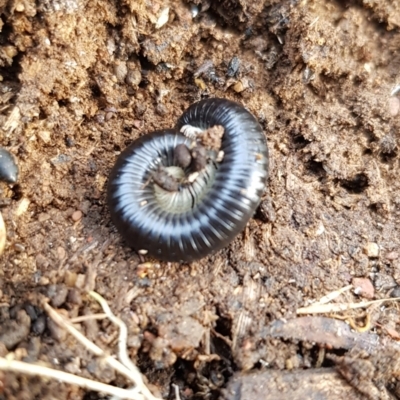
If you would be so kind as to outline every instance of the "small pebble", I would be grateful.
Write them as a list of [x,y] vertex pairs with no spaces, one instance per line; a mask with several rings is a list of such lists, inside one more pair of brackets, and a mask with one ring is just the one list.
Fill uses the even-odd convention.
[[47,213],[40,213],[37,218],[38,218],[38,221],[41,222],[41,223],[46,221],[50,219],[52,217]]
[[400,287],[398,284],[392,291],[390,294],[391,297],[394,298],[400,298]]
[[76,288],[73,288],[69,290],[68,295],[68,302],[79,305],[82,303],[82,297],[80,293]]
[[59,342],[64,342],[67,336],[67,331],[57,325],[54,321],[49,318],[47,320],[47,326],[51,335],[52,338]]
[[235,83],[232,87],[235,92],[239,93],[244,91],[245,89],[245,87],[241,81],[239,81]]
[[380,291],[384,290],[388,290],[393,288],[397,286],[396,282],[392,276],[384,273],[375,273],[374,280],[374,285],[376,289]]
[[24,358],[27,357],[28,353],[26,348],[24,347],[18,347],[13,351],[13,355],[15,360],[20,361]]
[[51,304],[52,306],[57,308],[61,306],[61,305],[65,303],[68,293],[68,288],[63,285],[50,285],[48,290],[50,299],[51,299]]
[[175,147],[174,152],[174,162],[175,162],[177,166],[179,166],[183,168],[187,168],[190,164],[192,159],[190,152],[188,148],[185,144],[181,144]]
[[66,364],[65,364],[64,368],[66,372],[68,372],[72,374],[77,374],[81,373],[81,371],[79,361],[80,361],[79,357],[78,357],[73,360],[73,361]]
[[235,76],[238,73],[240,65],[240,60],[238,57],[234,56],[229,63],[227,73],[228,76],[231,77]]
[[142,128],[144,124],[143,125],[143,121],[139,120],[135,120],[133,121],[133,125],[136,129],[140,129]]
[[119,60],[115,62],[114,69],[114,73],[116,77],[119,82],[123,82],[127,76],[128,70],[126,62],[124,62]]
[[355,294],[365,298],[370,299],[374,298],[374,287],[372,283],[369,279],[365,278],[353,278],[352,283],[354,287]]
[[[49,282],[50,282],[48,277],[46,277],[42,276],[41,278],[40,276],[39,282],[38,282],[40,286],[45,286],[49,284]],[[48,263],[47,264],[48,266]]]
[[84,274],[78,274],[75,283],[75,287],[76,287],[80,289],[84,288],[86,277]]
[[82,211],[78,210],[74,211],[71,217],[71,219],[75,222],[79,221],[81,219],[83,215]]
[[378,244],[373,242],[369,242],[364,248],[365,253],[368,257],[373,258],[377,258],[379,255],[379,246]]
[[15,10],[18,12],[23,12],[25,9],[25,7],[23,3],[21,2],[22,3],[17,3],[15,7]]
[[35,321],[32,326],[32,332],[37,335],[40,335],[45,331],[46,327],[46,319],[45,315],[40,315]]
[[147,108],[145,104],[141,102],[138,102],[135,107],[135,112],[138,116],[142,116],[145,112]]
[[14,213],[15,217],[18,217],[22,215],[26,212],[27,212],[30,202],[30,200],[26,198],[22,198],[18,203]]
[[394,251],[387,253],[386,255],[386,259],[390,261],[396,260],[399,256],[398,252]]
[[125,79],[125,82],[132,87],[136,88],[140,83],[142,79],[142,76],[140,70],[136,69],[132,69],[134,70],[128,70],[128,72]]
[[24,304],[24,307],[23,307],[30,318],[33,321],[37,319],[37,313],[35,308],[32,304],[28,303]]
[[66,252],[64,248],[60,246],[58,247],[57,248],[57,253],[59,260],[61,260],[65,259],[66,255]]
[[39,138],[46,144],[50,143],[51,141],[51,133],[48,131],[39,131],[38,134]]
[[91,205],[90,201],[84,201],[80,204],[79,209],[80,210],[85,214],[87,214],[91,206]]
[[20,253],[21,253],[25,252],[25,246],[23,246],[23,245],[19,243],[15,243],[14,246],[15,250]]
[[65,273],[64,278],[64,282],[66,286],[70,287],[74,287],[77,279],[77,274],[74,272],[68,271],[68,269]]
[[74,146],[75,144],[75,142],[72,138],[67,136],[65,139],[65,142],[66,146],[70,148]]
[[160,103],[158,105],[157,103],[156,109],[156,113],[161,116],[164,116],[168,114],[168,110],[166,106],[164,104]]
[[389,112],[391,116],[397,116],[400,110],[400,99],[396,97],[390,97],[389,102]]

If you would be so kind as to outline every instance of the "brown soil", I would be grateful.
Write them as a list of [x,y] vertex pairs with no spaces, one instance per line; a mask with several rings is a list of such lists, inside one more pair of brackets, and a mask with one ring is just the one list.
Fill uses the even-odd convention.
[[[338,329],[315,316],[312,327],[320,336],[308,335],[307,320],[296,321],[287,329],[275,330],[277,321],[295,319],[297,309],[353,282],[354,277],[369,279],[373,285],[364,295],[370,298],[400,297],[400,189],[399,172],[400,91],[400,3],[396,0],[303,1],[197,0],[191,2],[151,0],[93,1],[83,0],[0,0],[0,144],[15,155],[21,172],[18,185],[0,184],[0,203],[7,230],[7,246],[0,260],[0,357],[14,351],[14,358],[52,367],[115,385],[126,386],[125,379],[109,370],[48,318],[38,303],[43,296],[70,318],[102,311],[86,294],[93,289],[105,297],[114,312],[125,320],[129,329],[129,353],[157,394],[166,399],[175,399],[174,384],[179,386],[181,399],[234,399],[269,398],[265,390],[258,393],[248,375],[275,382],[280,379],[281,399],[312,398],[312,381],[324,379],[333,381],[329,399],[343,398],[345,387],[348,398],[400,399],[399,363],[400,311],[395,302],[345,314],[361,325],[368,319],[372,332],[355,332],[385,345],[363,346],[358,350],[332,339]],[[172,127],[182,111],[195,101],[207,97],[224,97],[243,103],[261,122],[268,140],[271,157],[268,193],[244,232],[229,247],[215,255],[189,265],[167,264],[140,256],[127,247],[111,223],[105,199],[107,177],[118,153],[139,136],[156,129]],[[0,373],[0,399],[101,399],[98,394],[49,380]],[[116,329],[108,320],[82,323],[82,332],[104,349],[115,354],[117,343]],[[161,11],[169,5],[169,20],[157,30]],[[356,302],[360,296],[350,290],[341,301]],[[293,394],[291,387],[302,388],[303,382],[308,394]],[[241,378],[241,394],[231,397]],[[305,369],[316,376],[314,380],[299,372]]]

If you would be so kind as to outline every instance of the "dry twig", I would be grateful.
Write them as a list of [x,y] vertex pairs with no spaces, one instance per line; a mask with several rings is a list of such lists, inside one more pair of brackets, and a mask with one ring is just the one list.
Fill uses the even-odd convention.
[[129,390],[116,387],[106,384],[88,379],[72,374],[50,368],[24,362],[5,359],[7,358],[0,357],[0,370],[18,373],[22,373],[26,375],[36,376],[40,376],[48,378],[53,378],[63,382],[76,385],[82,388],[93,390],[115,396],[121,399],[144,400],[144,396],[140,394],[132,392]]
[[385,298],[387,299],[382,299],[370,301],[364,301],[357,303],[346,303],[324,304],[313,304],[309,306],[297,309],[297,314],[317,314],[337,312],[345,311],[353,309],[369,307],[371,305],[376,304],[380,304],[389,301],[399,301],[400,298]]
[[[72,323],[64,318],[53,309],[49,304],[44,301],[42,305],[50,317],[61,327],[67,330],[72,335],[91,352],[97,356],[102,357],[103,359],[109,366],[123,375],[136,385],[134,389],[125,390],[132,396],[137,395],[138,392],[142,393],[143,397],[141,398],[148,400],[162,400],[153,396],[153,395],[144,383],[140,372],[129,359],[131,369],[129,368],[111,356],[106,354],[102,349],[89,340],[72,325]],[[99,296],[106,305],[107,303],[101,296],[94,292],[90,292],[93,297]],[[126,345],[127,334],[126,325],[123,337]]]

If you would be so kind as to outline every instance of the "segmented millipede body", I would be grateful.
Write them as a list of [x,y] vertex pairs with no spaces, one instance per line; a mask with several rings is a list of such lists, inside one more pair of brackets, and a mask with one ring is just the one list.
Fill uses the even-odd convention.
[[[175,128],[170,130],[157,131],[146,135],[135,141],[122,152],[111,172],[108,187],[108,202],[113,222],[128,244],[140,252],[165,261],[194,261],[215,252],[229,244],[237,234],[241,232],[254,213],[264,191],[268,174],[268,150],[263,130],[253,115],[239,104],[225,99],[214,98],[200,101],[190,106],[179,119]],[[204,131],[215,126],[223,126],[223,133],[221,147],[223,158],[217,162],[211,159],[192,181],[182,186],[177,190],[169,190],[158,185],[152,178],[162,167],[175,173],[175,169],[188,176],[190,168],[184,170],[174,165],[174,150],[180,145],[193,146],[193,138],[184,135],[179,131],[186,126],[193,127],[195,131]]]

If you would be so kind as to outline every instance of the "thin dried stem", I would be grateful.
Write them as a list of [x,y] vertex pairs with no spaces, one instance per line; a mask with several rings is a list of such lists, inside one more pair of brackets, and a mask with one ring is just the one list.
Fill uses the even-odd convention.
[[376,304],[380,304],[389,301],[399,301],[400,298],[385,298],[387,299],[382,299],[370,301],[364,301],[357,303],[345,303],[323,304],[315,304],[305,307],[297,309],[297,314],[317,314],[337,312],[345,311],[353,309],[369,307],[371,305]]
[[42,305],[50,317],[61,327],[65,329],[90,351],[97,356],[102,357],[109,366],[123,375],[136,385],[137,390],[141,392],[146,400],[162,400],[153,396],[148,388],[144,385],[142,377],[138,369],[132,370],[128,368],[111,356],[106,354],[102,349],[89,340],[81,333],[67,320],[59,314],[47,303],[43,300]]
[[116,387],[88,379],[72,374],[46,367],[14,360],[9,360],[0,356],[0,370],[18,373],[23,373],[24,375],[39,376],[56,379],[56,380],[71,384],[76,385],[82,388],[104,393],[118,397],[119,399],[142,400],[146,398],[142,395],[129,390]]
[[99,313],[97,314],[86,315],[75,317],[76,318],[72,318],[68,321],[74,324],[90,320],[101,320],[107,318],[107,315],[104,313]]

